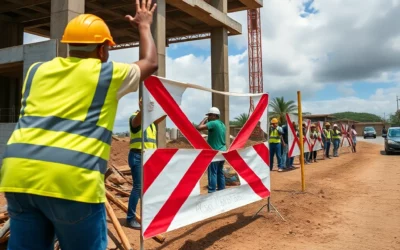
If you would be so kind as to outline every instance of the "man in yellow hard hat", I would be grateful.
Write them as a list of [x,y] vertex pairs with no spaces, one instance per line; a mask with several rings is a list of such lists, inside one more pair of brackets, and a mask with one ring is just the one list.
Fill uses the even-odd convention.
[[137,91],[140,82],[152,74],[158,68],[156,49],[150,29],[156,5],[151,6],[151,1],[143,1],[141,6],[137,0],[135,17],[126,16],[127,20],[138,29],[140,37],[140,51],[139,61],[132,64],[108,62],[108,48],[115,44],[106,23],[97,16],[86,14],[80,15],[70,21],[65,29],[61,42],[69,44],[69,57],[65,58],[57,57],[50,61],[34,63],[29,69],[24,84],[20,117],[15,129],[6,147],[0,178],[0,192],[5,192],[8,204],[8,213],[11,219],[10,227],[11,233],[8,245],[8,249],[53,249],[55,235],[57,237],[63,250],[73,249],[98,250],[107,248],[107,225],[106,221],[104,176],[110,151],[113,126],[119,99],[128,93]]
[[333,156],[335,157],[339,157],[338,154],[339,149],[340,145],[341,135],[342,135],[340,130],[339,129],[337,124],[334,124],[332,133],[333,145],[334,146],[333,151]]
[[282,173],[283,170],[281,147],[282,136],[284,132],[280,126],[278,126],[278,119],[274,117],[271,121],[271,126],[269,132],[269,140],[270,160],[270,171],[274,170],[273,169],[273,162],[274,156],[275,154],[278,162],[278,171]]

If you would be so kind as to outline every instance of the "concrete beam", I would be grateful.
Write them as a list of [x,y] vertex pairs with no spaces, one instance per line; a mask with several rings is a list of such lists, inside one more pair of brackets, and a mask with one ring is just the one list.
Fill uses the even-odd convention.
[[23,45],[19,45],[21,46],[15,46],[2,49],[0,49],[0,64],[8,64],[23,61]]
[[212,27],[224,27],[233,35],[242,34],[242,27],[240,23],[231,18],[227,14],[227,4],[225,3],[225,9],[217,9],[218,6],[214,7],[202,0],[167,0],[167,3],[196,18],[204,22]]
[[241,3],[247,7],[247,9],[254,9],[261,8],[263,5],[263,0],[239,0]]
[[11,10],[34,7],[34,6],[43,4],[48,3],[51,1],[49,0],[23,0],[25,1],[17,0],[13,0],[11,1],[15,3],[13,4],[2,4],[0,7],[0,13],[7,12]]
[[[151,27],[157,50],[158,62],[158,66],[159,64],[158,71],[154,74],[162,77],[166,77],[166,11],[166,0],[158,0],[157,3],[156,13],[154,14],[154,18],[153,23]],[[166,148],[166,120],[157,125],[157,144],[159,148]]]
[[[65,28],[69,21],[80,14],[85,13],[85,1],[79,0],[51,0],[51,14],[50,37],[52,39],[61,39]],[[64,57],[68,56],[68,48],[66,44],[58,43],[58,56]]]

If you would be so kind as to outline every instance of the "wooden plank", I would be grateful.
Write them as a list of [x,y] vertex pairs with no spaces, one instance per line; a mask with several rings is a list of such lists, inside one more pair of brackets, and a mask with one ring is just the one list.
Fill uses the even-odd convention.
[[128,197],[130,196],[130,193],[120,189],[111,185],[106,183],[105,186],[108,188],[113,190],[114,191],[118,192],[120,194],[124,195]]
[[121,240],[122,244],[125,249],[126,250],[133,250],[127,237],[120,224],[118,219],[115,214],[111,206],[107,200],[106,200],[105,204],[107,213],[113,224]]

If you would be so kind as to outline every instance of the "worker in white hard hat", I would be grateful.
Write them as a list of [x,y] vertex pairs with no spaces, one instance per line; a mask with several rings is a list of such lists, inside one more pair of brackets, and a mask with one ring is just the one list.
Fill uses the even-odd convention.
[[[226,151],[226,128],[224,123],[220,119],[220,110],[215,107],[211,107],[205,117],[197,127],[198,130],[208,130],[208,134],[207,141],[211,148],[221,151]],[[225,179],[224,175],[223,170],[224,161],[217,161],[210,164],[208,168],[208,193],[212,193],[217,190],[221,190],[225,189]]]
[[332,136],[334,149],[333,150],[333,155],[334,157],[338,157],[338,151],[340,144],[341,135],[342,135],[340,130],[339,129],[337,124],[335,124],[333,125],[333,129]]

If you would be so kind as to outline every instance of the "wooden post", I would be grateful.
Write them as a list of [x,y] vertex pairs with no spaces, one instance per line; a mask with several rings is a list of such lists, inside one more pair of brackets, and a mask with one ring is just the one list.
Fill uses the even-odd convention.
[[305,176],[304,165],[304,145],[303,136],[302,119],[302,115],[301,96],[301,92],[299,91],[297,91],[298,103],[298,118],[300,143],[300,154],[301,172],[301,176],[302,190],[304,193],[305,189],[305,179],[304,174]]
[[[107,200],[108,199],[112,201],[112,202],[125,212],[127,213],[128,210],[128,206],[120,200],[113,195],[113,194],[108,191],[106,191]],[[165,241],[165,237],[161,234],[158,235],[154,237],[153,238],[159,242],[161,242],[161,243]],[[140,216],[136,213],[135,214],[136,219],[141,225],[141,220]]]

